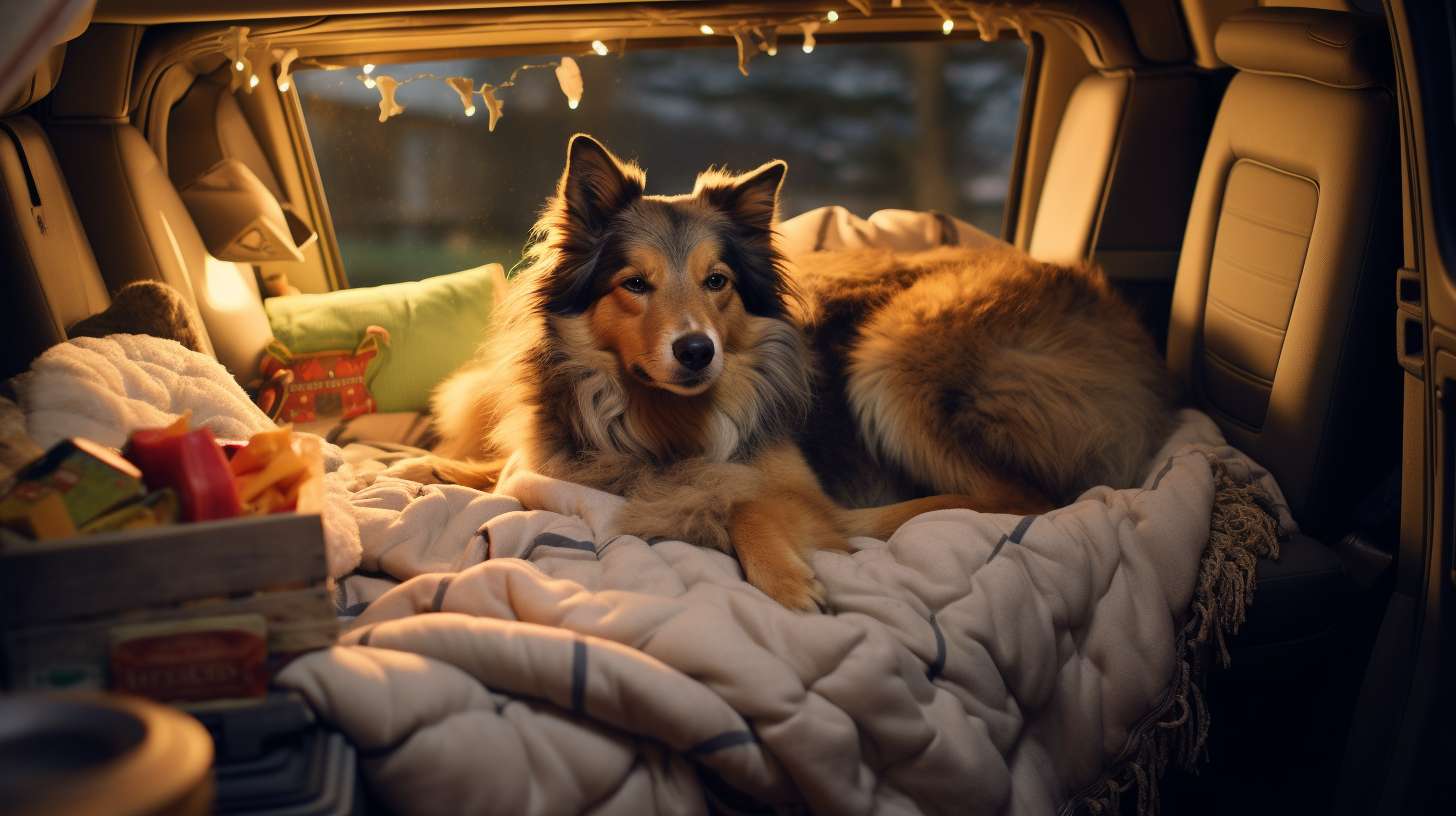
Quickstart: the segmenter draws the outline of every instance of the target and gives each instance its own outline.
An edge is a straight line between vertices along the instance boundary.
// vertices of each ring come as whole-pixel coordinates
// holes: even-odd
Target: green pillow
[[[426,410],[431,389],[471,357],[481,341],[492,300],[492,283],[503,274],[500,264],[492,264],[419,281],[315,294],[280,296],[267,299],[264,304],[274,336],[294,353],[355,349],[368,326],[379,325],[388,331],[391,339],[369,366],[366,378],[379,412]]]

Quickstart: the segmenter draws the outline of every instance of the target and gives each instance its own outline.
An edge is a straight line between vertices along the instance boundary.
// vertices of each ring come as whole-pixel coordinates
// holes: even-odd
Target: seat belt
[[[41,199],[36,182],[21,139],[9,123],[0,122],[0,127],[8,136],[14,146],[26,184],[31,206],[31,212],[41,233],[45,233],[47,229],[44,217]]]

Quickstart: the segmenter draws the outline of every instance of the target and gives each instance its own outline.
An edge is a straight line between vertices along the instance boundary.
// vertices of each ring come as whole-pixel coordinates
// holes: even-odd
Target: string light
[[[396,101],[396,92],[401,83],[393,77],[386,75],[381,75],[372,79],[380,92],[381,97],[379,105],[380,112],[378,121],[382,123],[394,116],[404,112],[405,107]]]
[[[283,52],[273,48],[272,54],[279,64],[279,73],[277,81],[277,86],[280,93],[287,93],[291,86],[291,66],[298,56],[298,48],[290,48]]]
[[[477,110],[473,102],[475,92],[472,79],[468,77],[458,76],[445,79],[445,83],[452,88],[459,97],[466,117],[474,116]]]
[[[493,132],[503,113],[504,104],[497,92],[514,86],[518,75],[525,71],[552,67],[569,108],[577,110],[583,97],[584,85],[579,65],[573,57],[565,56],[558,62],[520,66],[503,82],[476,87],[470,77],[439,77],[429,73],[403,79],[375,74],[376,64],[366,62],[357,78],[365,87],[380,92],[380,123],[406,110],[395,98],[399,88],[414,81],[433,80],[445,82],[456,94],[467,118],[478,112],[473,97],[480,95],[488,111],[488,129]],[[779,28],[798,25],[803,35],[802,51],[812,55],[817,45],[816,36],[823,23],[836,24],[842,16],[832,7],[821,15],[807,15],[775,20],[741,20],[727,30],[736,43],[739,71],[747,77],[750,59],[760,52],[774,57],[778,52]],[[966,11],[984,41],[996,40],[1001,24],[1014,29],[1023,40],[1029,39],[1028,27],[1020,10],[998,2],[972,4],[963,0],[943,0]],[[250,92],[261,83],[253,68],[247,27],[235,26],[220,35],[219,50],[232,57],[232,89],[242,86]],[[291,66],[298,57],[297,48],[269,50],[264,42],[257,53],[260,65],[272,60],[278,67],[277,88],[284,94],[292,88]],[[941,19],[940,32],[949,36],[957,25],[941,0],[924,0]],[[638,11],[653,23],[684,23],[683,16],[642,9]],[[612,51],[603,39],[594,39],[583,56],[607,56]],[[872,16],[872,0],[844,0],[864,17]],[[704,37],[719,34],[711,23],[701,22],[697,29]],[[903,0],[890,0],[891,8],[902,8]],[[315,59],[313,67],[342,68],[319,64]]]
[[[760,39],[759,48],[771,57],[776,56],[778,52],[778,36],[777,27],[770,25],[765,29],[756,27],[755,32]]]
[[[230,76],[230,90],[237,90],[244,75],[251,71],[252,65],[247,55],[249,27],[240,26],[229,29],[229,33],[231,41],[231,62],[234,70]]]
[[[563,57],[554,71],[561,89],[568,101],[569,108],[573,110],[578,109],[584,90],[582,76],[578,65],[572,57]]]
[[[745,77],[749,75],[748,66],[749,61],[756,52],[750,45],[749,32],[745,29],[736,27],[732,31],[737,50],[738,62],[738,68],[741,74]]]
[[[931,9],[942,18],[941,28],[942,34],[948,35],[953,31],[955,24],[951,14],[936,0],[926,0]]]
[[[495,94],[495,89],[490,87],[484,87],[480,93],[487,107],[488,117],[488,131],[493,132],[497,123],[503,114],[503,101],[497,98]]]

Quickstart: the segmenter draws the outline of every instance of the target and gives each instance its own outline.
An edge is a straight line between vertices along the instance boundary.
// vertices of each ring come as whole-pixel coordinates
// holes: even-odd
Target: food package
[[[180,503],[182,520],[192,522],[228,518],[240,515],[241,508],[226,456],[208,428],[188,429],[188,417],[184,415],[170,426],[136,431],[130,437],[125,452],[127,457],[140,468],[148,488],[155,490],[170,488],[176,492]]]
[[[323,473],[322,447],[316,437],[293,434],[289,427],[255,434],[246,446],[236,452],[229,464],[237,486],[238,495],[246,512],[253,514],[264,514],[289,511],[304,513],[319,513],[322,509]]]
[[[165,622],[122,625],[111,628],[110,689],[163,701],[192,701],[265,696],[267,688],[267,623],[261,614],[244,614]]]
[[[120,505],[134,501],[145,494],[142,473],[131,463],[103,445],[79,437],[60,441],[41,457],[23,468],[16,474],[15,483],[0,501],[0,525],[32,538],[43,540],[74,535],[79,528]]]

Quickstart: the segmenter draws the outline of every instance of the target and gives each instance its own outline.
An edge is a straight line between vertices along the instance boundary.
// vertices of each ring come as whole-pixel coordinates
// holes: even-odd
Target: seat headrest
[[[1291,76],[1338,88],[1361,88],[1380,84],[1389,72],[1388,42],[1383,18],[1316,9],[1284,7],[1270,7],[1245,10],[1229,16],[1221,24],[1215,37],[1215,50],[1221,60],[1243,71],[1280,76]]]
[[[43,27],[48,40],[42,40],[41,45],[48,41],[51,45],[28,78],[19,82],[13,93],[0,106],[0,116],[7,116],[25,109],[38,102],[52,91],[59,79],[66,49],[65,44],[81,35],[89,25],[94,11],[95,0],[82,0],[71,4],[63,10],[59,21],[51,21],[50,27]]]
[[[66,50],[65,45],[61,44],[51,48],[29,79],[21,83],[12,96],[0,106],[0,116],[8,116],[21,111],[38,102],[51,92],[59,78]]]

